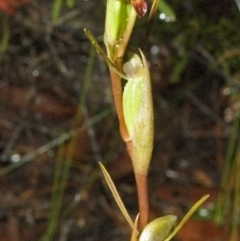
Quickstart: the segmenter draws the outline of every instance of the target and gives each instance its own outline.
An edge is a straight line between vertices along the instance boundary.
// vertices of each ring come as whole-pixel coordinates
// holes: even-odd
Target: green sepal
[[[125,86],[123,96],[124,116],[126,125],[130,136],[132,136],[134,128],[138,115],[142,98],[143,85],[143,81],[140,77],[136,79],[130,79]]]

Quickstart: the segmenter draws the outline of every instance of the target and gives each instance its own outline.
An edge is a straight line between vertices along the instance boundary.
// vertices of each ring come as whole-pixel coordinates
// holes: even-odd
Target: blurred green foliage
[[[199,48],[203,51],[202,54],[206,59],[206,65],[211,65],[210,60],[215,61],[220,57],[230,50],[239,48],[239,33],[238,28],[240,21],[240,15],[236,5],[233,1],[219,2],[214,0],[206,2],[202,1],[194,1],[190,0],[186,1],[173,0],[168,2],[176,17],[176,21],[171,21],[166,18],[162,18],[160,13],[158,17],[158,21],[154,26],[153,31],[160,45],[167,45],[172,51],[171,55],[166,59],[167,65],[171,71],[170,81],[174,82],[178,81],[181,75],[186,69],[192,54]],[[227,73],[240,66],[239,54],[234,56],[234,60],[229,58],[222,62],[221,65]]]

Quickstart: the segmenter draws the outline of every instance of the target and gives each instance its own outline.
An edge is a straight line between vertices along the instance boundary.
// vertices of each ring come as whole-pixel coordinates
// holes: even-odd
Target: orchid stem
[[[136,180],[138,197],[140,216],[139,225],[140,231],[147,225],[148,221],[149,212],[148,195],[148,188],[147,179],[147,175],[143,174],[138,175],[137,173],[136,176]]]
[[[121,78],[119,75],[115,70],[110,68],[110,72],[112,85],[112,89],[114,101],[117,113],[118,119],[119,119],[120,131],[122,137],[125,142],[129,140],[129,136],[125,122],[123,113],[122,98],[122,87]]]

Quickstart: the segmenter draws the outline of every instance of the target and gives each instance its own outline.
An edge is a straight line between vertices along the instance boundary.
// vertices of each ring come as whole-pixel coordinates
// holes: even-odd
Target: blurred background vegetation
[[[87,0],[0,0],[0,179],[0,241],[58,240],[63,241],[120,240],[129,239],[130,229],[122,217],[100,175],[98,161],[104,162],[131,214],[135,217],[137,210],[136,193],[131,164],[119,134],[118,123],[112,101],[109,73],[104,60],[96,54],[83,32],[83,28],[89,28],[102,45],[104,27],[105,1]],[[149,180],[152,219],[167,214],[175,214],[181,219],[189,208],[203,195],[209,193],[211,197],[192,220],[188,222],[175,239],[187,241],[234,241],[239,240],[240,193],[239,120],[240,96],[240,33],[238,29],[240,22],[240,12],[234,0],[211,0],[207,1],[195,0],[165,0],[160,7],[147,43],[143,43],[147,19],[138,20],[131,43],[135,47],[145,45],[145,51],[151,71],[155,112],[155,142],[152,164],[150,169]]]

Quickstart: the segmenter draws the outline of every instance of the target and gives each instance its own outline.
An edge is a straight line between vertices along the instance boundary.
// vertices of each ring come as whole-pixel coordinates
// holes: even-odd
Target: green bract
[[[168,215],[156,219],[151,222],[145,226],[145,227],[141,233],[139,239],[139,241],[163,241],[169,236],[177,222],[177,217],[173,215]]]
[[[128,59],[123,65],[123,70],[129,79],[129,80],[124,89],[123,96],[123,105],[124,119],[132,142],[132,146],[133,162],[135,172],[139,174],[142,173],[147,173],[151,157],[152,152],[153,140],[153,108],[152,103],[151,84],[149,71],[148,67],[147,62],[141,51],[141,57],[135,53],[131,54]]]
[[[123,32],[124,33],[128,23],[129,17],[130,12],[132,7],[129,1],[123,0],[107,0],[106,20],[105,21],[104,43],[105,43],[107,50],[108,55],[111,60],[114,55],[115,55],[114,50],[114,46],[116,49],[119,41],[120,43],[122,36]]]

